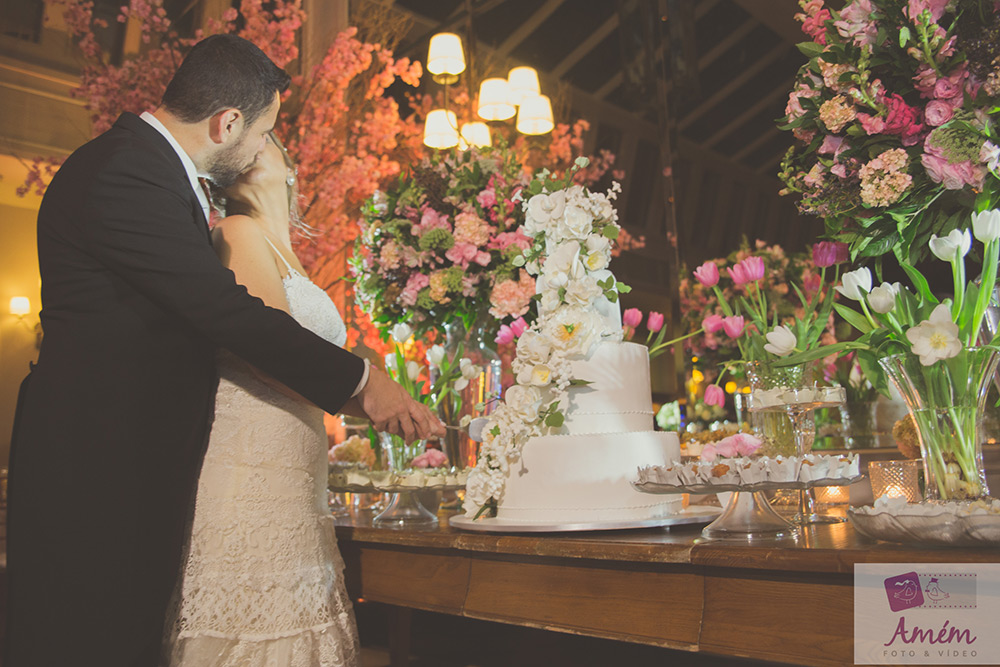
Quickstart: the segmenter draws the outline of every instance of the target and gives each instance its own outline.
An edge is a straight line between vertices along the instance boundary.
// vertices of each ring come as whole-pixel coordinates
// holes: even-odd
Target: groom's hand
[[[368,382],[357,397],[363,410],[378,431],[384,431],[403,437],[407,442],[445,436],[444,424],[423,404],[412,399],[403,388],[382,371],[371,367]]]

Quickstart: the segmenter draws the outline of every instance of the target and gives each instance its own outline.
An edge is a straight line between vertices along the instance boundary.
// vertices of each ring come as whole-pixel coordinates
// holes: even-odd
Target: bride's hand
[[[363,411],[372,422],[376,430],[388,432],[402,437],[408,442],[445,436],[444,425],[431,411],[427,406],[412,399],[403,388],[382,371],[372,368],[367,383],[357,397]]]

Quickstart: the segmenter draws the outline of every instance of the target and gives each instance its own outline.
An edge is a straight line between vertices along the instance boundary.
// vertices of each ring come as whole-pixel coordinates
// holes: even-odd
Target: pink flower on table
[[[712,287],[719,283],[719,275],[718,266],[712,261],[707,261],[694,270],[694,275],[700,284],[706,287]]]
[[[931,22],[935,23],[943,16],[944,10],[951,0],[909,0],[907,9],[903,11],[915,24],[919,19],[920,14],[925,10],[930,10]]]
[[[624,326],[634,329],[642,322],[643,317],[641,311],[636,308],[630,308],[625,310],[622,317]]]
[[[446,455],[441,451],[437,449],[426,449],[423,453],[414,458],[410,465],[415,468],[436,468],[442,466],[447,460]]]
[[[729,436],[717,442],[715,445],[716,452],[718,456],[729,457],[734,457],[737,453],[737,444],[734,436]]]
[[[964,69],[960,69],[951,75],[938,79],[935,84],[933,93],[935,98],[940,99],[952,98],[961,94],[966,73]]]
[[[803,21],[802,28],[803,32],[811,37],[815,42],[826,45],[826,33],[825,22],[832,18],[828,9],[823,9],[811,16],[806,17]]]
[[[511,323],[510,328],[516,338],[521,336],[529,327],[528,323],[525,321],[523,317],[519,317]]]
[[[745,456],[753,456],[762,445],[762,441],[758,438],[750,434],[744,433],[738,433],[730,437],[736,440],[736,450],[738,455]]]
[[[947,102],[940,100],[932,100],[925,106],[924,115],[925,120],[929,126],[936,127],[942,125],[952,119],[953,115],[953,106]]]
[[[945,156],[942,149],[932,142],[933,132],[924,141],[924,153],[921,158],[922,163],[926,170],[928,175],[934,182],[943,184],[946,189],[961,190],[966,184],[978,189],[982,188],[986,173],[982,165],[974,164],[968,160],[957,163],[951,163]]]
[[[455,216],[454,227],[454,235],[456,243],[465,243],[480,247],[485,245],[490,239],[492,230],[488,223],[480,218],[475,212],[469,211],[464,211],[459,213]]]
[[[707,334],[713,334],[723,329],[724,321],[720,315],[716,314],[713,314],[703,319],[702,326]]]
[[[443,229],[451,231],[451,226],[448,220],[448,216],[439,213],[429,207],[424,207],[419,223],[413,225],[412,230],[415,235],[419,237],[432,229]]]
[[[708,405],[713,405],[719,407],[723,407],[725,403],[725,393],[720,386],[713,384],[705,388],[704,402]]]
[[[763,278],[765,271],[765,266],[762,258],[755,256],[750,256],[737,263],[735,266],[729,269],[730,276],[736,285],[742,285],[758,281]]]
[[[920,92],[922,97],[928,98],[934,96],[938,79],[938,73],[929,65],[923,64],[917,67],[917,71],[913,78],[915,89]]]
[[[814,89],[803,83],[800,83],[797,88],[790,93],[785,109],[785,113],[789,118],[790,121],[800,117],[805,114],[805,110],[801,105],[800,99],[805,98],[811,98],[820,94],[819,91]]]
[[[857,119],[862,127],[868,135],[879,134],[884,132],[885,128],[885,121],[879,116],[873,116],[866,113],[857,113]]]
[[[416,273],[410,276],[400,296],[400,301],[403,305],[412,306],[416,304],[417,298],[420,290],[430,285],[430,278],[426,274]]]
[[[812,250],[812,254],[813,262],[817,268],[824,268],[846,262],[849,256],[849,244],[838,242],[823,241],[813,245]]]
[[[650,312],[647,321],[647,328],[650,332],[657,333],[663,327],[664,321],[664,314],[657,312]]]
[[[482,208],[486,209],[494,206],[497,203],[495,190],[491,188],[487,188],[479,193],[476,198],[477,201]]]
[[[840,35],[846,39],[852,39],[855,45],[859,47],[866,46],[873,44],[877,36],[877,28],[871,16],[873,10],[870,0],[856,0],[843,8],[840,13],[840,20],[834,22],[835,27]]]
[[[510,232],[502,232],[498,234],[487,243],[487,248],[492,250],[497,249],[501,251],[506,251],[510,246],[515,246],[523,250],[530,248],[532,244],[532,239],[523,234],[520,229]]]
[[[711,443],[704,445],[700,455],[700,460],[704,462],[711,462],[715,460],[717,456],[716,446]],[[706,392],[706,403],[709,404],[707,398],[707,389]]]
[[[745,327],[744,316],[730,316],[723,319],[723,328],[726,334],[731,338],[738,338],[743,334]]]
[[[478,246],[468,243],[457,243],[445,253],[446,258],[465,270],[472,261],[483,266],[487,266],[490,261],[490,256],[488,252],[481,251]]]

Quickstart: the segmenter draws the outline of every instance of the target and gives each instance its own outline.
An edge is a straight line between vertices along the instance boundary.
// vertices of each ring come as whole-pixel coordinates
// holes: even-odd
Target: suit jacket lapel
[[[152,146],[171,166],[177,170],[186,186],[179,190],[175,190],[188,198],[192,212],[192,222],[204,232],[207,242],[212,245],[211,236],[206,218],[199,199],[189,184],[187,173],[181,160],[171,145],[162,134],[137,115],[125,111],[114,124],[138,135]]]

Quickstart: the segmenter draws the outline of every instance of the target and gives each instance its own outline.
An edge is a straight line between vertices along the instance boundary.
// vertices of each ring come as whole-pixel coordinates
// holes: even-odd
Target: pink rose
[[[702,326],[707,333],[714,334],[723,328],[724,324],[723,318],[719,314],[714,314],[703,319]]]
[[[723,319],[723,328],[726,334],[731,338],[737,338],[743,334],[745,325],[743,316],[730,316]]]
[[[735,457],[737,450],[735,436],[729,436],[717,442],[715,446],[717,455],[725,457]]]
[[[641,311],[636,308],[629,308],[623,312],[623,324],[627,327],[634,329],[642,322],[643,317]]]
[[[647,325],[648,331],[655,333],[660,331],[664,323],[664,316],[662,313],[654,312],[650,312],[648,318]]]
[[[713,405],[719,407],[723,407],[725,403],[725,394],[721,387],[713,384],[705,388],[704,402],[708,405]]]
[[[954,78],[950,77],[938,79],[934,87],[934,97],[940,99],[947,98],[951,98],[961,93],[964,77]]]
[[[750,434],[744,433],[738,433],[731,437],[736,440],[736,449],[738,454],[742,456],[753,456],[762,445],[762,441],[758,438]]]
[[[719,273],[717,265],[712,261],[708,261],[694,270],[694,275],[698,282],[704,286],[709,287],[715,286],[719,280]]]
[[[887,115],[885,123],[884,133],[899,135],[905,139],[912,137],[923,130],[923,125],[917,121],[921,114],[917,109],[906,104],[900,95],[896,94],[886,98]]]
[[[939,100],[932,100],[926,106],[924,112],[925,119],[928,125],[935,127],[942,125],[950,120],[953,116],[953,108],[949,103]]]
[[[714,461],[717,455],[716,448],[713,444],[709,443],[704,446],[701,452],[700,456],[700,460],[704,462],[710,462]],[[706,393],[707,396],[707,390]],[[706,401],[707,404],[707,398]]]

